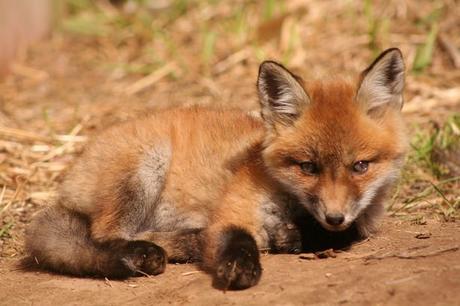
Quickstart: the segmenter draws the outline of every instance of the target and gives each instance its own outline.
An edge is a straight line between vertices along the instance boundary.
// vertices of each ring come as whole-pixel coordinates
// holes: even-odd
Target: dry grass
[[[108,125],[163,107],[194,104],[223,105],[251,110],[258,109],[254,86],[258,63],[263,59],[271,58],[281,61],[307,79],[321,76],[347,73],[354,75],[364,68],[381,49],[398,46],[404,53],[408,67],[405,113],[413,136],[413,148],[400,185],[390,206],[391,215],[413,218],[417,222],[424,222],[423,218],[434,215],[449,222],[458,218],[460,202],[458,169],[459,121],[452,116],[460,110],[460,73],[458,69],[460,16],[457,1],[384,1],[378,4],[372,1],[278,1],[274,0],[202,1],[169,0],[159,1],[128,1],[118,7],[107,0],[92,1],[67,0],[56,28],[50,39],[33,47],[13,65],[12,74],[0,83],[0,251],[4,257],[21,253],[20,239],[24,225],[29,221],[32,213],[51,202],[62,173],[81,149],[88,135]],[[449,137],[449,146],[441,142]]]

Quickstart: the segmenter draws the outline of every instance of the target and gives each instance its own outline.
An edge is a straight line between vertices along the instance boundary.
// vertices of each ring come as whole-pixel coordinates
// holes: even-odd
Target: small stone
[[[313,260],[317,258],[315,254],[311,253],[308,253],[304,254],[300,256],[299,255],[299,259],[309,260]]]
[[[328,249],[323,251],[317,252],[315,254],[316,256],[321,259],[330,258],[336,258],[337,256],[333,249]]]
[[[423,232],[421,233],[417,233],[415,236],[415,238],[420,239],[429,239],[431,237],[431,233],[429,232]]]

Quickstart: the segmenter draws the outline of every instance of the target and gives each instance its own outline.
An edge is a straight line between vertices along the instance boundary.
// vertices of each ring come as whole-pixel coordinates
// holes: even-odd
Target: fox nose
[[[326,214],[326,222],[331,225],[339,225],[343,223],[345,219],[344,215],[341,213],[328,213],[330,214]]]

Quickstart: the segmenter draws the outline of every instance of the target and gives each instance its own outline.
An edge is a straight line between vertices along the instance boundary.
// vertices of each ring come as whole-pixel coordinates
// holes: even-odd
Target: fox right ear
[[[274,127],[277,123],[286,126],[291,125],[301,114],[305,106],[309,103],[310,99],[300,83],[298,78],[288,70],[280,64],[272,61],[265,61],[260,66],[257,84],[263,119],[270,125]]]
[[[391,48],[381,53],[367,69],[363,71],[356,98],[357,101],[366,112],[373,116],[377,116],[389,107],[399,110],[402,108],[403,102],[404,76],[405,67],[401,51],[396,48]]]

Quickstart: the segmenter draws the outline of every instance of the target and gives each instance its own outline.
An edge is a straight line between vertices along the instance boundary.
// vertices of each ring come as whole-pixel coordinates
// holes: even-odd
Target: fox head
[[[261,64],[257,83],[262,116],[265,122],[267,130],[263,154],[264,161],[271,175],[299,200],[324,228],[333,231],[344,230],[354,223],[365,236],[373,229],[373,220],[383,209],[383,202],[392,184],[397,178],[403,162],[406,145],[404,127],[401,116],[401,109],[403,104],[404,66],[402,55],[399,49],[388,49],[379,56],[361,75],[356,85],[337,80],[326,82],[313,81],[304,85],[301,79],[293,74],[280,64],[268,61]]]

